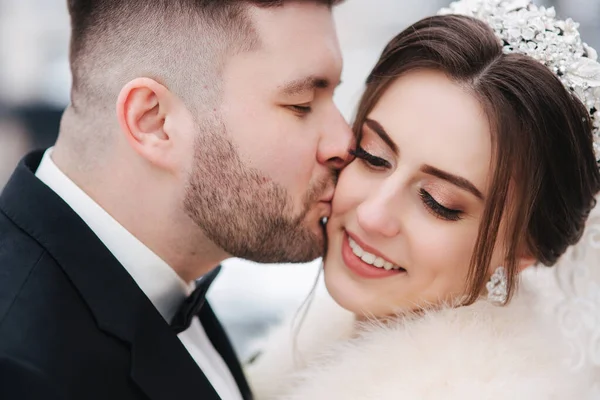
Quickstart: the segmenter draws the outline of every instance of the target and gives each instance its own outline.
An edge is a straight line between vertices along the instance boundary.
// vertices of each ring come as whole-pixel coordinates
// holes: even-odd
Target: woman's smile
[[[354,273],[364,278],[372,279],[373,278],[383,278],[407,272],[404,268],[397,266],[374,250],[364,245],[358,243],[359,239],[355,236],[348,232],[344,233],[342,248],[342,257],[345,265]],[[367,247],[369,251],[365,250]]]

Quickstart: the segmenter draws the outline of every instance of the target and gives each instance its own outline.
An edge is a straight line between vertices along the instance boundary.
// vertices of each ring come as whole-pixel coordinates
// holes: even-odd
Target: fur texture
[[[298,337],[295,357],[292,332],[289,323],[271,337],[264,353],[247,371],[257,400],[277,399],[294,400],[405,400],[472,400],[538,400],[591,399],[591,374],[570,371],[565,362],[568,350],[552,321],[541,318],[532,295],[522,288],[507,307],[498,307],[482,300],[468,307],[444,309],[409,318],[398,318],[392,323],[363,326],[357,331],[352,315],[333,304],[331,299],[319,299],[313,305]]]

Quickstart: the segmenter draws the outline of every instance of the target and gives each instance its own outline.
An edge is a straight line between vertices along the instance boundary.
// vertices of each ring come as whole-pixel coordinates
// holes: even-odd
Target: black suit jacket
[[[219,398],[209,382],[169,326],[127,272],[89,228],[65,202],[34,175],[44,153],[36,152],[27,156],[19,165],[0,197],[0,399],[52,399],[69,400],[98,399],[215,400]],[[200,313],[200,319],[210,339],[231,370],[245,399],[252,397],[235,354],[222,327],[207,304]]]

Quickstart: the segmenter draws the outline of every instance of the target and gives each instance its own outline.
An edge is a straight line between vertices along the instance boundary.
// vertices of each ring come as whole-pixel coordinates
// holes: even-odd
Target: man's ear
[[[118,120],[121,130],[130,146],[141,156],[154,165],[167,169],[171,169],[169,154],[172,150],[173,140],[165,129],[165,122],[173,96],[166,87],[150,78],[136,78],[125,85],[119,94],[116,106]]]

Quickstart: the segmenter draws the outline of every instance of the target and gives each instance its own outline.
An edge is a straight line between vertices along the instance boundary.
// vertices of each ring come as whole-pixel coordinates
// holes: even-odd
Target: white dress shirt
[[[64,200],[83,220],[128,272],[165,320],[170,323],[180,304],[193,290],[195,286],[194,282],[186,284],[169,265],[120,224],[60,170],[51,158],[52,148],[46,151],[35,175]],[[210,341],[198,318],[194,317],[190,327],[177,336],[223,400],[242,400],[241,394],[229,369]]]

